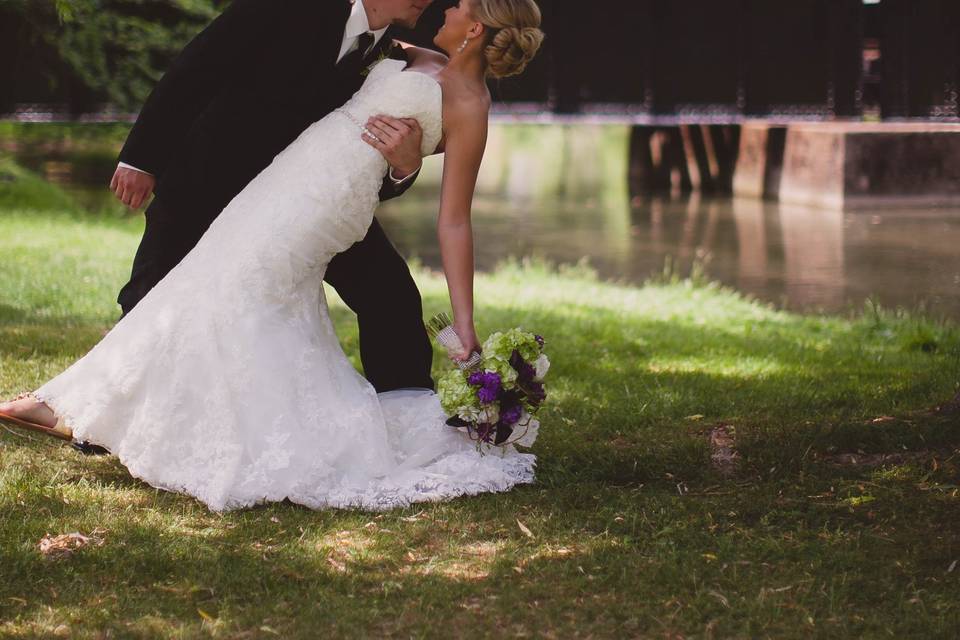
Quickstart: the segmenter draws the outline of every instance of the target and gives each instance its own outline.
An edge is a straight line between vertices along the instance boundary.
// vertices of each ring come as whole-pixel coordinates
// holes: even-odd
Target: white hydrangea
[[[479,412],[478,421],[479,423],[494,424],[499,420],[499,407],[497,403],[493,403],[489,405],[484,405]]]
[[[534,363],[535,373],[534,380],[538,382],[542,382],[549,370],[550,366],[550,362],[546,354],[541,354]]]

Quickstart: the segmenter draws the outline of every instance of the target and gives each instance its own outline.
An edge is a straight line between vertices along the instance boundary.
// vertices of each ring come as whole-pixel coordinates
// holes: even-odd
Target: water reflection
[[[766,286],[768,279],[767,233],[762,202],[757,200],[738,200],[733,203],[732,213],[737,232],[738,251],[738,287],[747,290],[761,289]]]
[[[618,127],[556,127],[498,126],[492,131],[490,149],[480,177],[475,216],[478,267],[486,270],[505,258],[543,257],[555,262],[574,263],[585,256],[604,278],[639,283],[662,271],[667,260],[681,276],[701,265],[709,277],[759,298],[800,311],[837,311],[861,307],[868,297],[888,307],[902,306],[960,319],[960,210],[919,210],[885,211],[877,216],[776,204],[753,199],[677,198],[646,199],[629,191],[626,146],[629,131]],[[411,194],[386,204],[378,214],[401,251],[437,268],[441,265],[434,230],[441,165],[432,159]]]
[[[820,210],[781,205],[779,209],[779,219],[783,245],[785,294],[792,305],[803,308],[812,307],[837,308],[844,303],[844,236],[843,213],[839,211]]]
[[[585,257],[603,278],[639,283],[662,271],[667,260],[681,276],[702,265],[708,276],[754,296],[798,310],[844,310],[871,297],[888,307],[902,306],[960,319],[960,210],[914,210],[848,213],[774,204],[750,199],[674,198],[647,199],[630,191],[627,162],[629,129],[617,126],[540,126],[500,124],[491,128],[488,151],[478,182],[475,223],[478,268],[490,269],[505,258],[541,257],[557,263],[574,263]],[[385,204],[378,215],[403,254],[418,257],[426,264],[439,269],[441,262],[434,231],[443,164],[436,158],[428,160],[415,187],[404,197]],[[113,202],[105,187],[113,168],[115,150],[18,146],[14,154],[18,161],[51,180],[64,184],[85,208],[100,210]]]

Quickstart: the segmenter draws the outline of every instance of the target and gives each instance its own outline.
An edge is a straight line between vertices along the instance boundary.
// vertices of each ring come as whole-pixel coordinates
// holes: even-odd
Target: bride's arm
[[[473,290],[474,260],[471,218],[472,200],[487,137],[487,109],[485,105],[465,103],[444,108],[444,126],[446,139],[440,208],[437,225],[437,230],[443,265],[454,315],[454,327],[466,351],[463,357],[467,357],[473,351],[479,351],[480,347],[475,331],[473,315]]]

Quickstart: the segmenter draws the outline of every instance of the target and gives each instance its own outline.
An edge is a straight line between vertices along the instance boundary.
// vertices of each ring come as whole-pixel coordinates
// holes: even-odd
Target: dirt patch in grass
[[[710,429],[708,433],[711,456],[711,462],[714,468],[724,475],[730,476],[735,472],[741,456],[735,449],[735,428],[731,425],[721,423]]]

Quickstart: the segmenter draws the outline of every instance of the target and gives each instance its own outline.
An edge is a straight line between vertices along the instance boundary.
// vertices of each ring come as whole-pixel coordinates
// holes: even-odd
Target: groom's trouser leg
[[[118,300],[124,315],[130,312],[148,292],[176,266],[199,241],[209,224],[196,222],[200,216],[189,218],[173,217],[158,199],[154,199],[145,212],[146,223],[144,234],[134,259],[130,281],[121,290],[118,296]]]
[[[378,392],[410,387],[435,388],[431,377],[432,349],[423,321],[421,297],[405,261],[390,242],[375,218],[365,238],[334,258],[329,264],[325,279],[358,316],[361,359],[365,375]]]

